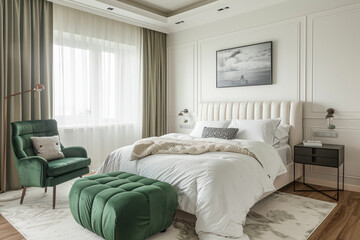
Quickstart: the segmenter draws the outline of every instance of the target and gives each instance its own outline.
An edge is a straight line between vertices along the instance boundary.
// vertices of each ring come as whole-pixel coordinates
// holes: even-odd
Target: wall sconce
[[[178,115],[178,116],[183,118],[183,123],[188,123],[189,121],[188,117],[187,117],[189,113],[188,109],[185,109],[181,111],[180,112]]]
[[[328,129],[334,129],[337,127],[331,122],[333,122],[334,114],[335,110],[332,108],[328,108],[327,110],[327,114],[325,118],[327,119],[328,123]]]

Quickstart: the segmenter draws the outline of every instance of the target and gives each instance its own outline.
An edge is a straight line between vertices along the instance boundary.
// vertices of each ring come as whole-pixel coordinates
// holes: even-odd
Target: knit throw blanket
[[[150,155],[159,154],[186,154],[197,155],[209,152],[229,152],[241,154],[250,156],[257,160],[262,167],[261,163],[253,153],[246,148],[241,147],[239,143],[227,141],[226,143],[223,141],[206,141],[184,140],[168,138],[160,137],[153,137],[151,138],[141,139],[135,143],[131,156],[131,160],[139,160],[146,157]]]

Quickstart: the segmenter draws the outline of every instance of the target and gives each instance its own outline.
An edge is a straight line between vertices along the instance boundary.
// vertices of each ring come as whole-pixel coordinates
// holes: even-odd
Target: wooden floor
[[[360,239],[360,193],[348,191],[345,191],[340,193],[340,200],[336,207],[312,235],[308,240],[355,240]],[[0,215],[0,240],[16,240],[25,239],[19,232]],[[293,192],[293,184],[290,184],[280,190],[280,191],[325,201],[336,202],[317,192]],[[298,182],[297,189],[305,189],[307,188]],[[335,197],[335,192],[332,193]]]
[[[0,239],[3,240],[20,240],[25,239],[9,222],[1,215],[0,216]]]

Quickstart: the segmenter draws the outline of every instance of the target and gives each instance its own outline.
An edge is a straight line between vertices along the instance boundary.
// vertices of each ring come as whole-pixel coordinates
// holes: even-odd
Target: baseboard
[[[332,181],[325,180],[316,178],[306,177],[306,183],[322,186],[326,187],[335,188],[337,187],[337,183]],[[345,182],[344,189],[350,191],[360,192],[360,186],[357,185],[347,184]],[[297,181],[302,182],[302,177],[301,177],[297,179]],[[340,182],[340,187],[342,187],[341,183]]]

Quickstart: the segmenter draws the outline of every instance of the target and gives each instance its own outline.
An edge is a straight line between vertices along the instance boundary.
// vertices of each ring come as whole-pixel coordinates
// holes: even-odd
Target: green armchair
[[[72,147],[64,148],[61,144],[61,148],[65,158],[55,160],[47,161],[43,158],[36,155],[33,148],[31,137],[41,137],[58,135],[57,124],[56,120],[49,119],[51,120],[41,120],[29,121],[13,122],[11,123],[12,131],[12,144],[15,156],[16,166],[20,180],[21,185],[23,188],[20,204],[24,203],[23,202],[27,187],[40,187],[45,188],[45,192],[47,191],[47,187],[53,187],[53,209],[55,208],[56,196],[56,185],[60,184],[83,175],[89,173],[89,166],[91,162],[91,159],[87,157],[87,153],[85,149],[81,147]]]

